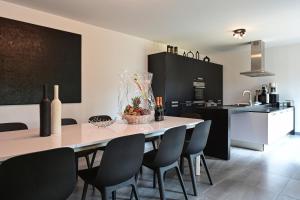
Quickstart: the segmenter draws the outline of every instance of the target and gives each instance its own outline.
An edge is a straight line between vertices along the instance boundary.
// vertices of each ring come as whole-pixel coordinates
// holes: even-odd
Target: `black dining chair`
[[[106,115],[95,115],[97,116],[93,116],[89,118],[89,122],[92,121],[108,121],[113,119],[110,116]],[[145,141],[146,143],[151,142],[153,149],[156,149],[156,143],[155,143],[159,138],[159,136],[152,136],[154,137],[145,138]],[[94,155],[93,153],[92,162],[91,160],[92,166],[94,162],[96,157],[96,152]],[[101,147],[99,147],[98,150],[103,151],[105,150],[105,146]]]
[[[19,122],[13,122],[11,123],[0,123],[0,132],[10,131],[23,130],[27,130],[28,128],[26,124]]]
[[[127,136],[117,138],[110,141],[107,145],[103,154],[101,162],[99,167],[95,167],[90,169],[79,171],[79,175],[84,181],[84,187],[82,196],[82,200],[84,200],[86,196],[87,190],[89,184],[94,186],[101,192],[102,200],[107,200],[109,195],[112,194],[114,200],[116,198],[116,190],[123,187],[127,186],[131,186],[136,199],[139,199],[137,189],[135,177],[138,172],[143,160],[145,138],[144,134],[137,134],[133,135]]]
[[[188,199],[187,195],[179,167],[178,162],[183,148],[186,130],[186,126],[174,127],[176,128],[168,129],[164,134],[162,140],[157,150],[153,150],[148,152],[144,154],[143,165],[153,170],[154,171],[153,182],[153,188],[156,184],[155,178],[157,175],[159,184],[160,198],[162,200],[166,200],[164,189],[164,174],[169,170],[175,168],[178,177],[186,200]]]
[[[77,121],[75,119],[71,118],[62,118],[61,120],[61,124],[64,126],[68,125],[72,125],[77,124]]]
[[[76,164],[76,168],[78,171],[79,159],[80,158],[85,158],[87,165],[88,168],[90,168],[92,167],[92,163],[90,161],[89,157],[92,153],[93,155],[97,152],[96,151],[95,149],[87,149],[89,150],[85,150],[79,151],[75,153]],[[62,126],[72,125],[77,124],[77,121],[75,119],[71,118],[62,118],[61,122],[62,124]]]
[[[68,198],[73,191],[76,184],[76,174],[74,152],[72,148],[60,148],[18,156],[9,159],[3,162],[0,166],[0,199],[7,200],[64,200]]]
[[[203,151],[206,145],[209,134],[211,124],[211,120],[207,120],[196,125],[194,129],[190,139],[185,141],[181,157],[181,161],[180,165],[181,167],[181,171],[183,171],[184,163],[184,159],[185,157],[188,161],[190,172],[193,188],[194,195],[197,196],[197,191],[195,173],[194,162],[197,156],[200,156],[201,159],[207,174],[210,184],[213,185],[210,174],[208,169]]]
[[[160,138],[160,136],[152,136],[154,137],[149,137],[145,138],[145,143],[147,143],[151,142],[153,150],[156,150],[157,149],[156,144],[156,140],[157,142]],[[143,169],[141,165],[140,171],[141,175],[143,173]]]

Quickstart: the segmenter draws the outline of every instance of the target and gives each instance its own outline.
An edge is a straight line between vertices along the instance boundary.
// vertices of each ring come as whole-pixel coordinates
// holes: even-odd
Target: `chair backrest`
[[[27,125],[23,123],[17,122],[13,122],[15,123],[0,123],[0,132],[9,131],[21,130],[25,130],[28,129]]]
[[[106,115],[96,115],[98,116],[93,116],[89,118],[89,121],[105,121],[112,120],[112,118],[110,116]]]
[[[207,140],[209,135],[211,123],[211,120],[207,120],[196,125],[194,129],[189,143],[185,151],[187,151],[184,153],[194,154],[203,151],[207,143]]]
[[[19,200],[60,200],[67,199],[72,192],[76,184],[76,174],[75,155],[73,149],[69,148],[58,148],[60,149],[55,149],[14,157],[4,161],[2,165],[0,165],[0,199]]]
[[[180,117],[190,118],[197,119],[203,119],[203,116],[201,114],[193,112],[186,112],[188,113],[184,113],[180,114]],[[189,129],[187,129],[186,132],[186,140],[190,140],[191,134],[192,136],[193,129],[191,128]]]
[[[178,160],[181,154],[183,148],[186,131],[186,126],[179,126],[181,127],[177,127],[169,129],[164,133],[163,138],[159,146],[158,151],[155,158],[154,159],[154,165],[163,167],[171,164]]]
[[[63,118],[61,119],[61,123],[64,127],[64,125],[72,125],[77,124],[77,121],[75,119],[71,118]]]
[[[115,185],[127,180],[134,176],[138,173],[143,160],[144,148],[145,138],[144,134],[136,134],[134,135],[126,136],[117,138],[110,141],[106,147],[100,165],[96,180],[96,186],[106,186]]]

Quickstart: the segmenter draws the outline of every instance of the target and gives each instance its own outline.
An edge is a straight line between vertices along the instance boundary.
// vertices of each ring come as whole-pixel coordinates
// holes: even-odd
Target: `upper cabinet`
[[[194,101],[194,94],[193,81],[198,77],[202,77],[205,83],[204,98],[205,102],[206,101],[212,100],[216,102],[219,100],[223,101],[223,69],[222,65],[221,65],[187,57],[169,53],[164,52],[162,53],[153,54],[148,56],[148,71],[153,73],[153,81],[152,85],[153,91],[155,96],[163,96],[166,104],[173,101],[185,102],[186,101]]]

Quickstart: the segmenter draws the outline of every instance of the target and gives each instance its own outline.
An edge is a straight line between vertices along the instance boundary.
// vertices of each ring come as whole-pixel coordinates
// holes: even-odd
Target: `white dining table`
[[[111,140],[118,137],[142,133],[149,137],[163,134],[168,129],[182,125],[186,125],[188,129],[203,121],[202,119],[197,119],[165,116],[165,120],[158,122],[153,121],[147,124],[128,124],[121,121],[118,121],[107,127],[99,128],[89,123],[77,124],[75,125],[63,126],[61,134],[53,134],[47,137],[40,137],[38,128],[34,129],[2,132],[0,134],[0,163],[11,157],[46,150],[64,147],[69,147],[73,148],[75,152],[90,148],[94,148],[98,146],[104,146]]]

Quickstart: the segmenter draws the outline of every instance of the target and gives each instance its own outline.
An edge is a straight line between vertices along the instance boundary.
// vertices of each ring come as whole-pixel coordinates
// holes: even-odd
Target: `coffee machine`
[[[269,83],[270,94],[277,94],[277,84],[274,82],[270,82],[272,83]]]
[[[269,84],[270,93],[269,96],[269,102],[272,106],[276,106],[279,101],[279,94],[277,92],[277,83],[273,82]]]
[[[266,84],[262,85],[262,88],[260,92],[261,92],[258,96],[259,103],[260,102],[263,104],[267,104],[271,103],[269,101],[269,92],[268,85],[264,85]]]

